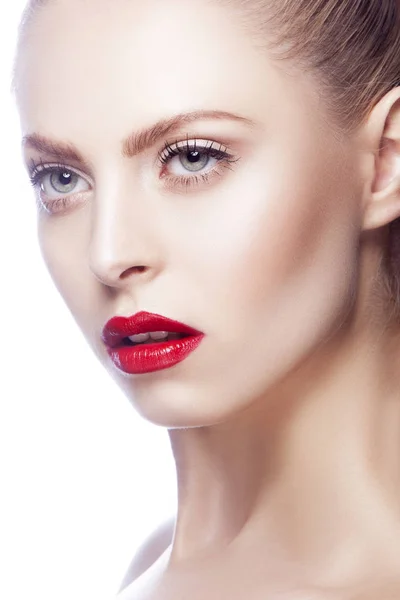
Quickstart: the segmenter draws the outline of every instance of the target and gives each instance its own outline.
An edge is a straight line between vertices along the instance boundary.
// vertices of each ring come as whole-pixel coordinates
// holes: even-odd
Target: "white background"
[[[175,512],[175,473],[167,432],[142,420],[94,357],[54,287],[42,262],[36,238],[36,215],[33,194],[21,162],[19,122],[10,92],[10,75],[18,22],[24,4],[23,0],[9,0],[1,8],[0,27],[0,258],[0,599],[5,600],[109,600],[113,598],[135,549],[156,525]]]

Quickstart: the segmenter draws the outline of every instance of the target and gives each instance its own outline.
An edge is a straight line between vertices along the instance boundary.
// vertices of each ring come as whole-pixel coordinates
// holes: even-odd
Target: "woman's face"
[[[355,141],[338,138],[324,111],[317,84],[305,75],[289,73],[258,49],[232,10],[204,0],[138,0],[110,2],[106,0],[63,0],[51,3],[36,17],[18,64],[18,97],[24,136],[42,136],[25,140],[24,155],[29,170],[36,166],[40,246],[53,279],[94,351],[143,416],[158,424],[171,427],[205,425],[223,421],[265,395],[334,333],[350,306],[356,269],[362,186]],[[204,333],[201,343],[186,359],[170,368],[143,374],[124,374],[111,360],[101,337],[104,325],[113,315],[131,316],[143,310],[182,322]],[[177,121],[167,130],[160,126],[149,137],[142,132],[170,118]]]

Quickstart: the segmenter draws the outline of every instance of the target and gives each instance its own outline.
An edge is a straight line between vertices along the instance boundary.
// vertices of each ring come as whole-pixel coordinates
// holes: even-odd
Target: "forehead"
[[[57,0],[48,3],[34,18],[17,64],[17,94],[23,133],[35,132],[62,140],[67,139],[78,145],[86,153],[96,152],[114,140],[118,142],[126,136],[128,130],[140,129],[176,114],[199,110],[218,110],[240,114],[256,121],[276,110],[285,111],[293,100],[293,88],[301,82],[290,76],[285,78],[266,54],[257,48],[250,33],[246,32],[237,13],[213,0],[100,0]],[[303,97],[302,107],[308,105]]]

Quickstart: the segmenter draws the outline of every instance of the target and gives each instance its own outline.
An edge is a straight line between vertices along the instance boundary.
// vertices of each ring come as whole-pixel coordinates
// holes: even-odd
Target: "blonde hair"
[[[389,91],[400,84],[400,0],[209,0],[239,12],[243,22],[262,49],[269,50],[277,60],[288,60],[316,76],[321,88],[321,95],[325,102],[333,123],[345,132],[349,132],[361,125],[375,104]],[[382,275],[383,293],[387,298],[396,317],[400,317],[400,218],[389,225],[389,242],[386,250]],[[50,0],[29,0],[20,25],[20,45],[25,36],[30,22],[35,15],[48,4]]]

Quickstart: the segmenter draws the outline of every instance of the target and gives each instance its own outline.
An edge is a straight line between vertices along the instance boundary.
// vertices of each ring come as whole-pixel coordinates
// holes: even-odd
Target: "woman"
[[[97,356],[143,417],[168,429],[177,468],[179,506],[175,522],[156,534],[136,557],[119,597],[125,599],[263,599],[270,598],[387,600],[400,597],[400,405],[398,220],[400,216],[400,10],[397,0],[189,0],[85,0],[49,0],[31,5],[23,20],[15,74],[15,91],[21,117],[24,159],[37,196],[40,247],[53,279]]]

